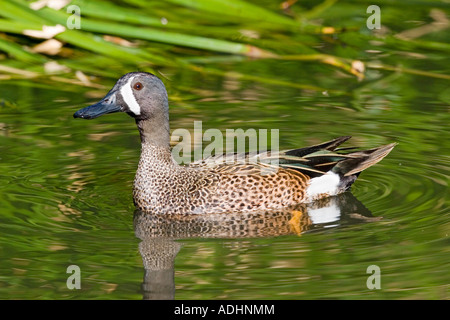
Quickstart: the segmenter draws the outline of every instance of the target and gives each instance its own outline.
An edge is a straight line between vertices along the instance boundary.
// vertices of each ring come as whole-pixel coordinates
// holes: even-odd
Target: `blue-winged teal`
[[[337,147],[351,137],[346,136],[324,143],[309,147],[278,152],[279,166],[274,166],[267,161],[274,155],[267,153],[258,156],[259,162],[249,161],[248,156],[243,156],[235,163],[217,161],[217,156],[183,166],[176,163],[170,150],[169,111],[167,92],[164,85],[159,78],[149,73],[141,72],[132,72],[123,76],[100,102],[77,111],[74,115],[75,118],[93,119],[104,114],[116,112],[125,112],[135,119],[141,137],[142,151],[134,182],[133,196],[136,207],[141,210],[159,213],[210,213],[280,209],[338,194],[347,190],[356,179],[360,172],[384,158],[396,144],[391,144],[368,150],[344,153],[344,150]]]

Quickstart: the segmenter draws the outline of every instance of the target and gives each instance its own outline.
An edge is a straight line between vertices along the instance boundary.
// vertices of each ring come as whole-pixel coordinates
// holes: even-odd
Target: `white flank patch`
[[[120,92],[125,102],[128,106],[131,112],[135,114],[136,115],[140,115],[141,112],[140,107],[135,98],[134,93],[133,95],[131,84],[134,78],[135,77],[133,77],[129,79],[129,81],[121,88]]]
[[[308,209],[308,215],[310,218],[313,224],[323,224],[333,222],[339,220],[341,215],[340,208],[334,203],[329,206],[321,208],[315,209]]]
[[[338,194],[338,186],[340,182],[339,175],[330,171],[319,177],[313,178],[309,181],[309,185],[306,190],[306,193],[310,202],[316,199],[320,198],[319,195],[324,194],[331,196]]]

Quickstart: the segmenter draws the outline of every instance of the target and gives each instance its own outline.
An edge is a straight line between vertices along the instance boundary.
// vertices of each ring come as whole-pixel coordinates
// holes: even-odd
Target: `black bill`
[[[97,103],[81,109],[74,113],[74,118],[93,119],[105,114],[111,113],[118,112],[122,111],[122,106],[116,103],[116,97],[115,93],[110,92],[107,96]]]

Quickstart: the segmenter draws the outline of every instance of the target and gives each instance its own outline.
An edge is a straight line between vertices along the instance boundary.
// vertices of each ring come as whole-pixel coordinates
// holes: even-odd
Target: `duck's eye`
[[[133,88],[136,90],[140,90],[144,87],[143,86],[140,82],[138,82],[134,84]]]

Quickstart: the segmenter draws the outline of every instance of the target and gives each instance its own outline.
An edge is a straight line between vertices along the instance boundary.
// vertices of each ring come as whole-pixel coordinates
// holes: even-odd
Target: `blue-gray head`
[[[97,103],[81,109],[74,113],[74,118],[93,119],[105,114],[119,112],[125,112],[136,120],[141,136],[142,141],[159,140],[163,140],[165,145],[169,132],[168,107],[168,99],[165,87],[161,80],[153,74],[144,72],[130,72],[121,77],[103,99]]]

